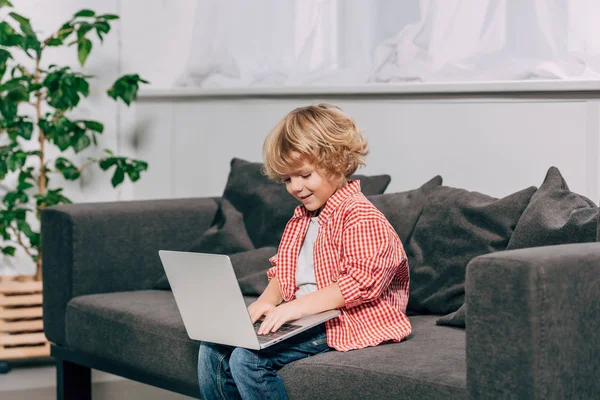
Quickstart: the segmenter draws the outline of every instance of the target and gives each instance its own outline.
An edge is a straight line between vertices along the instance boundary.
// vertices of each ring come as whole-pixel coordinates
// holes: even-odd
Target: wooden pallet
[[[42,307],[42,281],[0,281],[0,360],[12,360],[16,359],[49,357],[50,351],[49,344],[43,332]]]

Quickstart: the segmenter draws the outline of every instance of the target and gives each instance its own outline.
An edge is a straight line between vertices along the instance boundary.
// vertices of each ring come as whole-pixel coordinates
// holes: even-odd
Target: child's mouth
[[[299,198],[302,200],[302,201],[307,199],[313,195],[311,194],[308,195],[304,197]]]

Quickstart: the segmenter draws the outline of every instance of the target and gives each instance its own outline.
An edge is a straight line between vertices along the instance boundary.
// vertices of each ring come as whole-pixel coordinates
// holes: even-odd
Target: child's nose
[[[300,192],[303,188],[302,180],[299,178],[293,177],[295,178],[291,178],[291,186],[293,191],[296,192]]]

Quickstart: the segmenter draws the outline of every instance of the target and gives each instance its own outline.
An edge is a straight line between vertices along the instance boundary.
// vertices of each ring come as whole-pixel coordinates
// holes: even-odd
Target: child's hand
[[[267,314],[268,312],[276,307],[274,304],[263,301],[259,299],[248,306],[248,311],[250,315],[253,324],[261,317]]]
[[[266,315],[266,316],[257,332],[259,335],[277,331],[283,324],[289,321],[297,320],[303,316],[301,310],[295,301],[284,303],[270,310]]]

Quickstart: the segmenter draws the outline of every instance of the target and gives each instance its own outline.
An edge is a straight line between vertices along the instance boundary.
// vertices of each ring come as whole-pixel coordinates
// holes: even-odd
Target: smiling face
[[[329,179],[319,173],[312,163],[304,162],[304,164],[284,177],[284,181],[287,191],[304,205],[307,210],[314,211],[321,209],[332,195],[340,188],[346,185],[346,179],[335,180]]]

